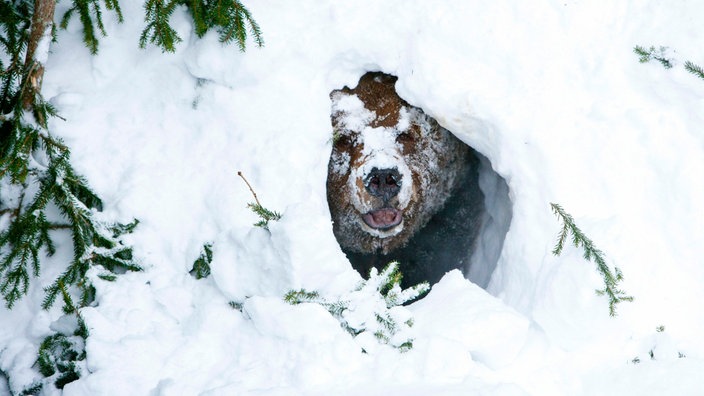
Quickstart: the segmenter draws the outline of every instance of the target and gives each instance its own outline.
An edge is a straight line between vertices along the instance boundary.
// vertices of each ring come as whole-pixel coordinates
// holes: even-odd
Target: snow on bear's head
[[[452,191],[464,166],[468,148],[434,120],[423,113],[421,109],[411,106],[397,95],[394,85],[397,78],[380,72],[364,74],[355,89],[345,88],[331,92],[332,108],[333,146],[328,169],[327,194],[336,238],[345,250],[362,253],[388,253],[402,246],[440,210]]]

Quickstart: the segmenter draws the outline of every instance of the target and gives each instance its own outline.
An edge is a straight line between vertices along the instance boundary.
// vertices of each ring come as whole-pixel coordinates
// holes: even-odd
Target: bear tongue
[[[373,228],[381,229],[390,228],[399,224],[402,219],[401,212],[398,210],[390,208],[384,208],[368,212],[368,213],[363,216],[363,220],[364,220],[366,224]]]

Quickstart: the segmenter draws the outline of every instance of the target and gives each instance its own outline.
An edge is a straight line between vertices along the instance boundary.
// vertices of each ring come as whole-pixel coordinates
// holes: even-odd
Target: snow
[[[469,262],[469,269],[465,271],[469,280],[484,288],[488,285],[502,252],[504,240],[510,227],[512,215],[512,206],[508,186],[503,178],[494,171],[488,159],[478,153],[479,163],[478,173],[479,179],[479,187],[484,196],[485,210],[479,235]]]
[[[108,34],[95,57],[83,47],[79,22],[74,18],[51,47],[42,91],[65,119],[52,118],[50,128],[72,148],[72,163],[104,201],[104,218],[141,223],[128,239],[145,270],[108,283],[91,274],[97,287],[96,305],[81,310],[88,327],[86,374],[64,388],[64,395],[181,394],[299,395],[477,394],[484,395],[694,395],[703,393],[704,321],[698,302],[704,299],[701,232],[704,222],[704,83],[680,67],[686,59],[704,65],[701,51],[703,6],[694,0],[666,5],[658,1],[587,2],[583,1],[493,2],[389,0],[275,2],[262,0],[245,2],[262,29],[267,44],[261,50],[250,44],[246,54],[220,44],[215,33],[196,39],[184,8],[177,9],[172,19],[182,40],[174,55],[137,47],[143,11],[139,2],[121,2],[125,22],[119,25],[111,12],[103,15]],[[425,298],[408,306],[414,318],[414,348],[404,354],[386,345],[367,355],[323,308],[314,304],[288,305],[281,298],[290,289],[316,290],[323,295],[340,295],[354,288],[361,278],[351,267],[333,237],[324,188],[332,134],[330,91],[355,84],[370,69],[398,75],[397,91],[487,158],[487,164],[507,182],[509,200],[489,203],[498,230],[509,226],[498,214],[510,204],[512,218],[505,240],[483,239],[488,252],[501,250],[495,266],[472,278],[484,289],[450,272]],[[12,311],[0,307],[0,371],[13,380],[0,390],[20,391],[41,377],[33,366],[40,341],[60,324],[60,308],[41,311],[42,288],[52,283],[71,256],[70,237],[56,231],[58,253],[44,264],[40,278]],[[568,247],[559,258],[550,254],[560,225],[548,203],[559,202],[625,277],[621,287],[636,300],[618,305],[618,317],[609,317],[607,300],[593,291],[603,286],[600,276],[577,248]],[[672,70],[638,62],[633,46],[670,45],[679,62]],[[251,226],[258,218],[245,206],[254,198],[235,172],[243,171],[265,207],[284,214],[266,230]],[[204,243],[213,242],[212,276],[200,281],[187,274]],[[502,197],[500,181],[485,176],[482,189]],[[59,3],[57,17],[69,5]]]
[[[457,269],[446,275],[438,284],[443,286],[435,290],[426,298],[413,305],[413,311],[418,320],[417,331],[424,336],[419,340],[433,340],[440,337],[445,343],[451,342],[455,345],[452,350],[466,350],[466,354],[472,356],[473,360],[494,369],[507,365],[518,355],[526,341],[530,324],[529,320],[487,293],[477,286],[467,281]],[[436,308],[442,306],[441,311]]]
[[[47,60],[49,55],[50,45],[52,37],[51,31],[51,27],[48,27],[43,34],[38,43],[35,52],[35,61],[41,64],[45,64]]]
[[[331,113],[344,112],[349,115],[340,118],[340,127],[352,130],[356,130],[360,131],[364,129],[369,122],[373,120],[376,114],[373,112],[366,109],[363,102],[355,95],[351,95],[339,93],[332,94]]]

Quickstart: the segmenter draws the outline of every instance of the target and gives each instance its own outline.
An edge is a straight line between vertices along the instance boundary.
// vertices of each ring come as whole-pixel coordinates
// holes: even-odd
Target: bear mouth
[[[379,230],[388,230],[400,224],[402,220],[402,212],[399,210],[391,208],[383,208],[368,212],[362,216],[363,221],[371,228]]]

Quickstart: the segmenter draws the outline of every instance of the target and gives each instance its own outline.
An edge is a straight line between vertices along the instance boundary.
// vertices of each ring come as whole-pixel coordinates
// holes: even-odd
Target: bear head
[[[332,107],[333,145],[328,168],[327,196],[333,222],[333,231],[343,250],[360,253],[377,253],[386,254],[402,246],[440,210],[457,185],[467,162],[469,148],[420,109],[409,104],[397,95],[395,88],[396,77],[377,72],[364,74],[355,89],[345,88],[331,92]]]

